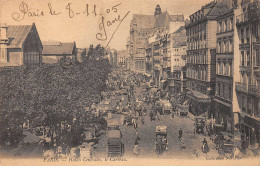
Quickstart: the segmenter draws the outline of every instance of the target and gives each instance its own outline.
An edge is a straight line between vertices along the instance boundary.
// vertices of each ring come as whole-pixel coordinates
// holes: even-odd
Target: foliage
[[[59,127],[58,127],[61,122],[66,121],[71,125],[73,119],[81,120],[81,124],[87,123],[91,122],[89,114],[85,111],[85,107],[89,106],[100,99],[101,92],[106,88],[105,82],[110,71],[110,67],[108,61],[104,59],[96,60],[90,59],[80,63],[74,60],[63,58],[57,64],[51,65],[43,65],[39,67],[16,67],[11,70],[0,70],[0,80],[0,100],[0,139],[2,144],[6,144],[7,139],[10,143],[10,139],[13,138],[12,143],[14,145],[18,143],[22,136],[17,134],[21,129],[23,124],[26,120],[30,120],[32,127],[43,125],[50,128],[52,133],[58,133]],[[17,138],[11,136],[15,134],[21,137]]]
[[[92,44],[91,44],[88,50],[87,57],[87,59],[94,59],[92,60],[100,59],[100,57],[104,56],[105,52],[105,48],[103,47],[99,44],[94,48]],[[85,60],[84,58],[83,60]]]

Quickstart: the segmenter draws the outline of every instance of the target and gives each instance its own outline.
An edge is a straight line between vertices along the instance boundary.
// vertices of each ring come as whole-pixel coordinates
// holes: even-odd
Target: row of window
[[[225,53],[232,52],[234,51],[233,40],[234,39],[228,39],[230,40],[220,41],[217,43],[217,53]]]
[[[185,55],[186,53],[186,47],[182,47],[184,48],[175,48],[173,51],[173,56]]]
[[[218,96],[227,100],[232,101],[232,86],[231,84],[227,84],[219,82],[217,82],[216,85],[216,89],[215,93],[216,91],[216,96]]]
[[[259,105],[258,100],[253,99],[249,96],[241,96],[239,100],[238,99],[240,109],[244,112],[252,116],[260,117],[260,110],[259,112],[260,108]]]
[[[187,63],[196,64],[206,64],[207,62],[206,52],[204,52],[204,55],[188,55],[187,58]]]
[[[138,69],[144,69],[144,61],[136,61],[135,64],[135,68]]]
[[[233,59],[228,60],[228,62],[225,61],[227,60],[218,60],[216,66],[216,74],[221,75],[227,76],[231,76],[233,75],[232,60]]]
[[[203,24],[198,24],[197,26],[193,26],[193,27],[187,29],[186,31],[186,35],[188,36],[192,36],[196,35],[200,33],[204,34],[206,30],[206,23],[201,23]]]
[[[193,50],[206,48],[206,39],[204,38],[200,39],[187,39],[187,46],[188,50]]]
[[[191,68],[187,68],[187,77],[190,78],[199,80],[206,81],[206,68],[201,68],[200,70],[196,70]]]
[[[250,32],[249,31],[249,27],[244,28],[246,29],[241,29],[239,33],[240,39],[240,43],[242,44],[246,44],[250,43],[250,37],[249,39]]]
[[[240,65],[243,66],[250,66],[250,52],[248,51],[241,51],[241,61]]]
[[[231,18],[225,20],[219,21],[218,22],[217,32],[220,33],[233,30],[234,26],[234,22],[233,17],[229,17]]]

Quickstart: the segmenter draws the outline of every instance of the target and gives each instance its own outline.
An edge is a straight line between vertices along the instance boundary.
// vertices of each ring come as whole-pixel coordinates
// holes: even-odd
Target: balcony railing
[[[250,94],[260,96],[260,87],[259,87],[255,85],[249,85],[248,90],[248,91]]]
[[[245,14],[242,14],[236,17],[236,23],[239,24],[246,22],[249,20],[248,13],[243,13]]]
[[[248,91],[248,89],[247,84],[242,83],[238,82],[236,82],[236,90],[238,91],[247,93]]]

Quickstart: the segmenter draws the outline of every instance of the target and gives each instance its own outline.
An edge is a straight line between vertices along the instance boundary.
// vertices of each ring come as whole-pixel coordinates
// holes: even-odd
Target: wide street
[[[170,115],[161,115],[160,120],[150,121],[149,111],[151,110],[152,105],[148,104],[148,115],[144,116],[144,124],[142,124],[140,117],[137,121],[138,127],[137,129],[139,133],[140,139],[139,143],[140,155],[134,155],[133,150],[136,136],[135,135],[136,130],[134,129],[132,125],[128,126],[121,124],[120,120],[122,115],[120,114],[113,114],[112,118],[118,120],[123,137],[122,138],[122,142],[124,145],[125,150],[123,157],[126,158],[148,158],[152,157],[161,158],[187,159],[192,159],[193,157],[194,150],[196,150],[198,154],[198,159],[213,158],[217,158],[218,154],[215,148],[215,144],[212,143],[208,136],[201,134],[194,134],[194,121],[188,116],[184,117],[177,115],[172,119]],[[155,151],[155,132],[156,126],[167,126],[168,151],[165,152],[159,156]],[[107,146],[107,136],[105,131],[104,134],[100,136],[98,144],[95,145],[95,148],[93,153],[92,158],[103,158],[107,157],[108,153]],[[207,155],[203,153],[201,149],[202,145],[203,138],[206,138],[209,145],[210,151]],[[186,147],[180,150],[180,142],[178,138],[178,133],[180,128],[182,128],[184,141]],[[142,85],[138,88],[135,84],[134,91],[135,98],[141,96],[141,90]],[[147,107],[145,102],[143,106]]]

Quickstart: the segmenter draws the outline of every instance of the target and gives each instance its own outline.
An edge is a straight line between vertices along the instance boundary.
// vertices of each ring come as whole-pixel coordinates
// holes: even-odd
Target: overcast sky
[[[203,6],[211,1],[209,0],[120,0],[43,0],[0,0],[0,19],[1,23],[16,25],[26,25],[35,22],[39,34],[42,41],[61,41],[63,42],[76,41],[77,47],[87,47],[91,44],[95,44],[99,43],[105,46],[109,43],[110,48],[113,48],[119,50],[125,49],[127,38],[129,36],[130,24],[133,14],[148,14],[153,15],[157,3],[161,6],[163,12],[167,10],[169,14],[173,15],[176,14],[184,14],[186,20],[189,16],[189,15],[195,12]],[[119,21],[112,22],[116,17],[118,21],[119,15],[121,20],[126,14],[126,16],[120,25]],[[104,19],[105,33],[102,25],[102,15]],[[96,5],[96,15],[92,13],[95,5]],[[86,10],[88,3],[89,14],[88,16]],[[113,23],[110,25],[107,21]],[[115,31],[119,24],[117,31]],[[39,15],[37,16],[31,16],[33,15]],[[116,4],[117,6],[113,8]],[[127,16],[128,11],[130,11]]]

